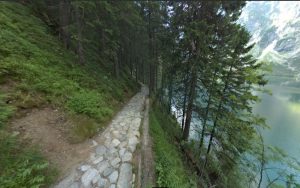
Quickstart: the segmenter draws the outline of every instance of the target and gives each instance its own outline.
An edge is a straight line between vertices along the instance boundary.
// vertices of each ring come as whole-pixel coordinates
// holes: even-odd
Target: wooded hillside
[[[256,60],[250,52],[254,45],[249,43],[251,37],[247,30],[237,22],[245,3],[244,1],[83,1],[58,0],[21,0],[17,2],[0,2],[0,95],[0,127],[1,131],[0,146],[0,171],[0,182],[4,182],[2,187],[31,187],[48,186],[55,177],[45,161],[38,152],[33,154],[22,147],[8,127],[10,120],[22,115],[22,110],[49,106],[60,109],[67,114],[87,118],[88,123],[78,124],[76,134],[71,136],[73,142],[80,142],[93,136],[105,126],[128,98],[138,91],[140,82],[148,85],[154,108],[151,112],[151,120],[154,127],[152,131],[165,131],[153,137],[157,152],[162,151],[162,143],[167,144],[166,149],[175,152],[171,142],[175,144],[179,154],[174,160],[182,159],[178,165],[179,173],[172,176],[165,175],[166,171],[162,170],[164,155],[157,154],[156,162],[162,166],[155,168],[159,186],[169,186],[169,182],[180,176],[187,177],[193,174],[189,184],[179,177],[178,182],[184,182],[187,187],[191,185],[202,187],[261,187],[266,164],[271,161],[287,161],[284,154],[275,148],[265,146],[260,130],[268,128],[263,118],[253,114],[253,104],[260,101],[255,92],[265,92],[263,87],[267,84],[263,63]],[[298,186],[293,178],[295,172],[283,172],[281,178],[289,185]],[[170,141],[163,140],[165,134],[170,136]],[[188,167],[192,172],[183,170]],[[274,184],[270,178],[267,182]],[[164,162],[171,166],[167,159]],[[163,181],[163,176],[169,179]],[[20,171],[15,172],[16,166]]]

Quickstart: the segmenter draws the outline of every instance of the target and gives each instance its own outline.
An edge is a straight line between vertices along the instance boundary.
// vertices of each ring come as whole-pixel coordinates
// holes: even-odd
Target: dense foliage
[[[151,96],[168,114],[159,114],[157,109],[151,112],[150,121],[152,134],[155,144],[157,182],[158,186],[183,187],[191,187],[196,183],[201,187],[237,187],[254,186],[261,187],[264,171],[269,158],[283,161],[284,155],[276,149],[265,146],[260,135],[260,130],[267,127],[263,118],[253,115],[252,106],[260,99],[253,93],[263,91],[263,87],[267,82],[261,69],[263,62],[258,62],[249,54],[254,44],[249,44],[250,35],[237,21],[245,2],[241,1],[115,1],[21,0],[20,3],[0,2],[0,83],[9,87],[1,103],[7,103],[4,107],[0,106],[0,126],[3,126],[15,109],[27,109],[48,104],[60,107],[69,113],[83,116],[98,121],[101,126],[89,120],[73,132],[83,133],[84,138],[94,135],[112,115],[119,105],[136,90],[137,81],[148,84]],[[31,157],[18,164],[19,159],[23,159],[23,150],[17,150],[20,154],[13,163],[30,172],[11,187],[26,186],[38,186],[47,182],[41,174],[45,174],[46,162],[31,163]],[[192,168],[198,169],[196,181],[188,175],[181,160],[182,156],[189,156],[188,160],[193,160]],[[281,180],[289,185],[295,185],[293,173],[285,172]],[[165,121],[174,110],[180,114],[181,125],[171,121]],[[12,166],[7,166],[5,181],[11,183],[10,178]],[[173,139],[179,139],[178,149],[170,143]],[[3,146],[8,153],[14,150],[9,145]],[[275,181],[268,179],[268,184],[273,186]],[[177,154],[180,147],[183,154]],[[188,151],[193,157],[183,152]],[[35,171],[42,171],[35,176]]]
[[[112,116],[123,102],[136,91],[137,85],[128,72],[120,72],[119,79],[112,76],[112,69],[102,66],[107,65],[111,62],[105,58],[100,58],[96,52],[91,51],[92,45],[85,51],[90,54],[86,56],[87,60],[84,67],[77,64],[78,58],[74,52],[67,50],[53,33],[53,28],[49,28],[41,19],[35,16],[32,8],[14,2],[0,2],[0,44],[0,92],[1,96],[0,101],[0,146],[1,150],[0,161],[0,187],[40,187],[51,183],[54,178],[56,173],[48,163],[38,151],[38,148],[32,148],[29,143],[20,142],[14,132],[10,134],[10,128],[8,122],[9,118],[13,116],[22,116],[22,111],[34,108],[39,108],[45,106],[51,106],[62,109],[67,115],[77,123],[73,130],[70,131],[71,142],[78,142],[90,137],[99,131]]]
[[[162,64],[162,80],[156,79],[161,87],[157,89],[157,99],[170,113],[175,112],[181,123],[181,138],[183,142],[183,147],[189,148],[194,154],[189,160],[197,159],[199,182],[200,187],[216,186],[221,187],[234,187],[255,186],[259,187],[276,185],[278,179],[273,179],[268,176],[267,163],[274,160],[275,155],[278,161],[285,161],[283,153],[276,149],[268,150],[260,136],[260,131],[268,127],[263,118],[252,113],[253,104],[260,101],[254,93],[264,91],[263,86],[268,82],[264,77],[263,62],[258,62],[250,53],[254,45],[249,43],[251,37],[247,30],[237,22],[245,2],[216,1],[212,2],[201,1],[193,2],[167,2],[169,8],[165,10],[167,17],[164,21],[164,28],[169,41],[163,44],[168,47],[160,53],[157,62],[162,59],[162,63],[156,63],[158,67]],[[296,171],[285,171],[285,173],[273,169],[273,173],[280,174],[280,183],[297,186],[294,181],[290,181],[289,177],[296,177]],[[261,184],[264,178],[267,183]],[[164,3],[160,3],[162,8]],[[272,154],[272,159],[268,158]]]

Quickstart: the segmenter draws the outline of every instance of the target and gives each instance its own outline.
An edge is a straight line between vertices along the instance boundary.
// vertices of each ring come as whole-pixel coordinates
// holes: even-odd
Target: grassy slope
[[[125,75],[118,80],[114,79],[106,70],[102,70],[99,62],[96,62],[97,54],[93,57],[87,57],[88,63],[83,67],[76,64],[76,55],[73,53],[64,49],[61,43],[56,37],[51,35],[49,28],[27,8],[17,3],[0,2],[0,119],[0,187],[30,187],[34,185],[47,184],[51,181],[51,176],[45,160],[35,151],[22,145],[16,138],[7,131],[7,121],[21,109],[27,109],[35,107],[47,106],[51,105],[62,109],[69,114],[80,114],[85,117],[96,123],[82,124],[77,126],[77,132],[80,138],[84,138],[92,135],[108,121],[117,110],[121,103],[135,92],[138,86]]]
[[[174,144],[174,134],[178,134],[175,132],[178,132],[176,127],[179,127],[176,122],[170,117],[166,114],[161,111],[158,107],[153,107],[150,113],[150,133],[153,139],[154,143],[155,160],[156,182],[158,186],[164,186],[172,188],[187,188],[196,187],[194,177],[191,173],[185,166],[182,160],[183,159],[181,154],[177,147]]]

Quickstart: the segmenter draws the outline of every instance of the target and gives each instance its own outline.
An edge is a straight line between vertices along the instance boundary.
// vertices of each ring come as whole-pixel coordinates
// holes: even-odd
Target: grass
[[[165,113],[161,111],[158,107],[154,106],[150,111],[150,133],[152,137],[154,142],[155,164],[156,178],[156,182],[157,186],[164,187],[177,188],[181,188],[188,187],[186,188],[197,187],[195,182],[196,182],[194,177],[188,169],[187,170],[183,162],[181,153],[175,145],[173,139],[175,138],[168,133],[162,127],[169,127],[169,130],[173,130],[171,133],[177,134],[176,129],[178,126],[174,120],[169,116]]]
[[[0,83],[4,84],[8,82],[17,83],[11,92],[6,93],[6,100],[11,102],[13,106],[20,109],[38,107],[45,105],[50,105],[62,107],[67,112],[71,114],[80,114],[96,120],[100,126],[105,124],[112,116],[121,103],[135,92],[137,88],[137,84],[132,81],[126,73],[118,80],[113,77],[108,70],[103,70],[100,63],[88,59],[95,59],[87,57],[87,63],[84,67],[76,64],[77,61],[76,56],[73,52],[65,50],[57,37],[51,35],[48,27],[38,18],[33,15],[30,9],[16,3],[0,2],[0,40],[1,44],[0,49]]]
[[[54,168],[49,167],[49,164],[37,150],[32,147],[28,147],[25,143],[21,143],[16,139],[16,135],[12,134],[5,130],[6,124],[8,119],[12,116],[16,108],[3,102],[4,95],[1,95],[0,100],[0,153],[0,188],[9,188],[32,187],[39,187],[44,186],[49,184],[53,181],[57,174]]]
[[[71,130],[71,135],[70,133],[68,139],[70,143],[78,143],[83,141],[87,138],[92,138],[90,137],[94,136],[95,132],[99,132],[100,130],[104,129],[104,126],[99,125],[96,120],[90,118],[84,115],[73,115],[69,116],[69,118],[72,122],[74,125],[74,126]]]
[[[19,143],[15,136],[10,134],[5,131],[0,131],[0,170],[0,188],[23,188],[28,187],[32,188],[39,187],[44,187],[52,183],[55,178],[57,174],[55,168],[49,167],[49,163],[45,159],[37,150],[32,147],[28,147],[25,143]]]
[[[55,172],[48,164],[48,163],[38,151],[27,144],[21,143],[13,134],[8,131],[8,120],[22,109],[38,108],[46,106],[58,107],[71,117],[76,124],[69,134],[73,134],[77,141],[81,141],[92,136],[104,126],[127,98],[134,94],[137,89],[137,84],[124,72],[118,80],[114,78],[108,69],[104,69],[101,63],[111,64],[111,62],[105,62],[105,60],[100,60],[98,54],[86,49],[87,59],[86,66],[81,66],[77,64],[76,55],[71,51],[66,50],[56,36],[51,35],[52,32],[43,21],[36,17],[29,8],[17,3],[9,2],[0,2],[0,123],[0,187],[9,187],[13,188],[26,187],[41,187],[49,185],[55,177]],[[3,89],[8,86],[10,89]]]
[[[30,10],[21,5],[14,3],[1,2],[0,17],[1,22],[0,27],[0,43],[1,41],[0,51],[1,57],[0,72],[1,82],[4,83],[9,80],[19,83],[16,88],[9,96],[11,101],[22,104],[28,97],[33,98],[38,95],[43,97],[39,103],[50,103],[55,105],[62,106],[69,111],[74,113],[83,114],[100,121],[104,121],[113,114],[114,108],[117,104],[123,101],[126,93],[130,95],[136,87],[132,84],[132,80],[125,76],[118,80],[114,79],[106,70],[102,70],[100,63],[97,67],[97,62],[87,62],[87,66],[80,66],[75,63],[77,61],[73,53],[64,49],[60,41],[54,36],[50,35],[48,29],[41,20],[33,16]]]

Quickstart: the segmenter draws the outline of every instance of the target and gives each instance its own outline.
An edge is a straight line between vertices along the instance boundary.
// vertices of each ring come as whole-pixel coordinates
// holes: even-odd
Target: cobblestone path
[[[132,162],[134,153],[136,149],[137,145],[140,141],[140,128],[145,100],[148,93],[147,88],[143,86],[140,92],[133,97],[128,103],[115,117],[105,131],[98,136],[93,142],[93,148],[89,158],[83,162],[79,164],[64,178],[60,182],[53,187],[57,188],[132,188],[135,179],[135,175],[133,172],[133,164]]]

